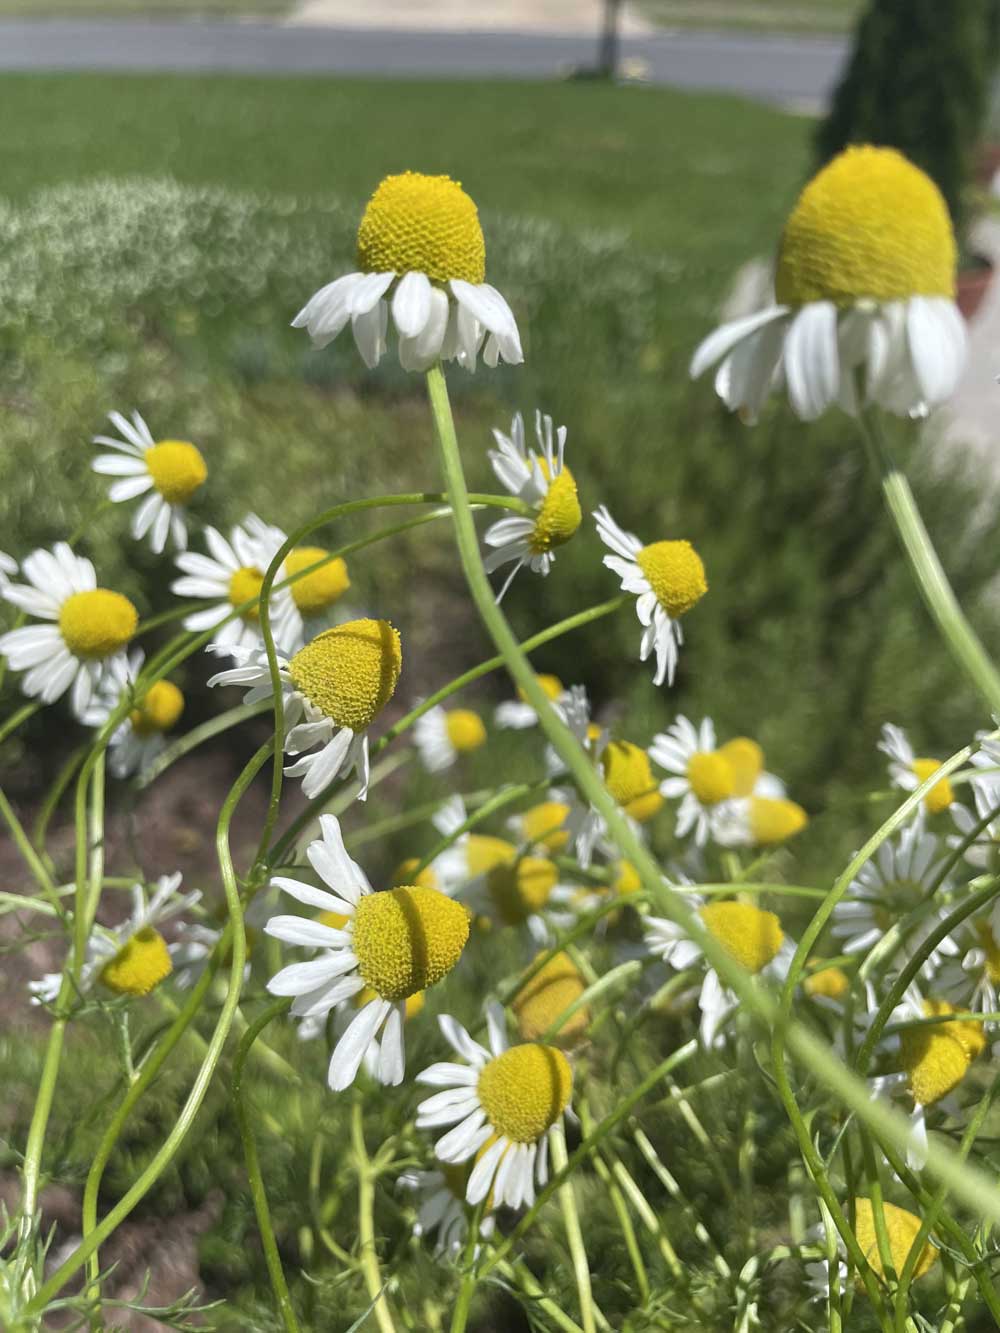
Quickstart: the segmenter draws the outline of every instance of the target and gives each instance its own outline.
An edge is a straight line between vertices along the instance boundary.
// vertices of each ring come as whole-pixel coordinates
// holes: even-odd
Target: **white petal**
[[[757,330],[787,314],[787,306],[773,306],[724,325],[705,338],[696,350],[692,359],[689,371],[691,378],[697,378],[706,370],[727,355],[746,338]]]
[[[792,407],[802,419],[808,421],[818,418],[836,400],[840,381],[839,356],[837,337],[837,310],[833,302],[821,301],[804,305],[793,320],[786,339],[784,365]]]
[[[352,1020],[333,1052],[328,1069],[328,1084],[332,1090],[337,1091],[344,1089],[352,1084],[367,1050],[391,1007],[390,1002],[382,999],[373,999],[362,1008]]]
[[[427,276],[423,272],[413,271],[403,274],[392,297],[391,306],[394,321],[401,337],[409,339],[417,338],[425,328],[431,312],[431,300],[432,286]],[[447,316],[445,308],[445,321]]]

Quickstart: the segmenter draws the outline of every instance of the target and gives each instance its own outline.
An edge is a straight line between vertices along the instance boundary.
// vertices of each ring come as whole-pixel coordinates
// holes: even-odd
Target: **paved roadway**
[[[592,61],[596,42],[578,35],[510,33],[439,33],[306,27],[259,21],[71,20],[0,21],[0,70],[211,71],[288,74],[366,74],[400,76],[546,78]],[[674,87],[724,90],[783,104],[820,105],[830,92],[845,56],[841,40],[721,34],[681,31],[627,39],[621,46],[624,59],[642,61],[649,81]]]

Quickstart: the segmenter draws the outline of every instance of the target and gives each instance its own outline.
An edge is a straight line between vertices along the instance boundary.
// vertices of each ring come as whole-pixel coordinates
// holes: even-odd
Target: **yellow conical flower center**
[[[543,908],[558,880],[558,871],[553,862],[545,858],[527,856],[519,859],[516,863],[496,865],[487,875],[487,888],[501,921],[506,925],[520,924]]]
[[[900,1035],[900,1062],[908,1077],[910,1091],[916,1103],[925,1106],[931,1105],[944,1097],[960,1084],[970,1066],[970,1057],[965,1039],[959,1040],[955,1030],[959,1024],[943,1024],[904,1029]],[[923,1010],[929,1016],[937,1011],[926,1001]]]
[[[702,805],[714,805],[733,796],[735,789],[736,778],[732,766],[724,755],[719,751],[698,751],[693,753],[688,761],[686,775],[692,791],[695,796]]]
[[[936,814],[947,810],[954,801],[954,793],[949,780],[946,776],[936,783],[924,798],[924,804],[929,813]],[[910,767],[921,784],[941,768],[941,762],[927,758],[916,758]]]
[[[803,808],[794,802],[783,798],[750,797],[750,819],[751,835],[755,844],[762,846],[777,845],[792,837],[806,826],[809,818]]]
[[[641,879],[633,864],[629,861],[624,859],[617,862],[616,876],[612,883],[612,890],[619,895],[630,895],[638,892],[641,888]]]
[[[836,157],[805,187],[785,227],[780,246],[776,278],[776,296],[780,303],[795,306],[824,299],[845,307],[865,298],[884,301],[902,300],[915,295],[953,297],[955,289],[956,245],[948,210],[940,191],[928,176],[893,148],[851,147]]]
[[[485,280],[485,244],[475,203],[449,176],[431,176],[410,172],[384,178],[368,202],[359,227],[357,239],[357,259],[360,270],[374,273],[419,271],[439,284],[457,278],[477,285]]]
[[[184,707],[184,698],[182,692],[174,683],[167,680],[159,680],[152,685],[139,705],[130,712],[130,719],[133,730],[139,736],[149,736],[165,732],[174,727],[180,718]]]
[[[911,1213],[890,1203],[882,1203],[882,1209],[893,1267],[897,1275],[901,1273],[921,1227],[921,1220]],[[878,1244],[872,1202],[866,1198],[856,1198],[855,1203],[855,1232],[859,1246],[875,1273],[881,1278],[885,1275]],[[914,1268],[913,1278],[918,1278],[927,1272],[935,1262],[939,1251],[927,1241]]]
[[[498,866],[513,863],[517,857],[517,850],[509,841],[488,835],[470,834],[466,842],[466,859],[469,876],[474,878],[487,873]]]
[[[356,733],[366,730],[393,695],[401,669],[401,647],[399,633],[385,620],[359,619],[322,632],[291,659],[289,670],[294,686],[313,705],[338,726],[348,728]]]
[[[638,746],[626,741],[615,741],[608,744],[600,758],[606,786],[616,801],[630,817],[641,823],[651,819],[664,803],[653,775],[647,753]]]
[[[456,964],[468,939],[469,921],[464,906],[440,892],[417,886],[404,886],[362,896],[355,911],[352,944],[361,977],[381,998],[398,1003],[440,981]]]
[[[764,760],[763,750],[757,742],[747,737],[737,737],[727,742],[718,749],[718,753],[728,762],[733,774],[733,795],[740,797],[750,796],[763,770]]]
[[[514,1047],[488,1062],[480,1074],[477,1087],[479,1101],[494,1131],[516,1143],[535,1143],[555,1124],[569,1103],[572,1087],[572,1072],[564,1054],[552,1046],[531,1043]]]
[[[551,482],[539,510],[529,544],[533,554],[543,554],[571,539],[578,529],[582,520],[582,514],[575,481],[569,469],[565,467]]]
[[[110,656],[123,648],[135,633],[138,623],[137,610],[125,596],[111,590],[97,589],[71,594],[60,606],[58,625],[63,641],[74,656],[89,660],[99,660]]]
[[[207,468],[203,457],[198,448],[189,442],[169,440],[155,444],[144,453],[144,461],[156,489],[168,503],[176,505],[186,504],[207,479]]]
[[[984,966],[989,980],[995,985],[1000,984],[1000,948],[989,924],[984,921],[975,922],[975,930],[981,947],[985,955]]]
[[[481,747],[486,742],[486,729],[479,715],[474,710],[456,709],[446,712],[445,725],[448,739],[454,749],[461,753],[471,752]]]
[[[166,941],[152,926],[146,926],[136,932],[102,968],[99,975],[102,983],[118,995],[145,996],[172,972],[172,963]]]
[[[569,838],[569,831],[563,827],[570,812],[569,804],[559,801],[546,801],[538,804],[521,814],[521,824],[522,836],[526,842],[543,845],[554,853],[566,848]]]
[[[420,1013],[425,1005],[425,996],[423,991],[419,991],[406,998],[404,1005],[404,1019],[408,1021]],[[360,1008],[374,999],[380,998],[370,986],[366,986],[353,997],[353,1003],[356,1008]]]
[[[317,615],[337,602],[351,585],[345,560],[337,557],[294,580],[289,586],[295,604],[303,615]],[[315,564],[329,554],[324,548],[308,546],[297,548],[288,554],[284,562],[287,575],[293,576]]]
[[[244,620],[255,621],[259,619],[259,598],[264,578],[263,571],[253,566],[242,566],[232,574],[229,582],[228,599],[231,605],[235,608],[250,600],[255,599],[253,604],[241,613]]]
[[[688,540],[659,541],[643,547],[635,557],[636,561],[646,578],[659,603],[671,618],[677,618],[693,608],[708,589],[703,562]]]
[[[537,674],[535,680],[551,703],[558,700],[565,691],[565,687],[559,678],[550,674]],[[519,686],[517,692],[518,697],[522,702],[526,702],[525,695]]]
[[[845,972],[837,967],[825,967],[817,970],[808,975],[803,983],[803,987],[806,993],[812,996],[818,996],[836,1000],[842,997],[849,987],[849,980]]]
[[[549,959],[532,979],[517,993],[512,1002],[512,1008],[517,1020],[519,1033],[524,1041],[535,1041],[545,1033],[553,1022],[582,995],[585,989],[585,982],[572,960],[566,953],[558,953]],[[560,1029],[555,1040],[563,1044],[570,1042],[584,1031],[588,1025],[590,1017],[588,1008],[584,1006],[575,1012]]]
[[[970,1062],[979,1056],[986,1047],[987,1041],[983,1023],[976,1020],[968,1019],[946,1023],[938,1026],[936,1030],[945,1032],[960,1044],[966,1052]],[[958,1012],[955,1006],[944,1000],[929,998],[923,1001],[923,1011],[926,1016],[942,1016]]]
[[[758,973],[777,956],[784,939],[779,918],[773,913],[743,902],[725,901],[707,904],[700,909],[700,916],[706,928],[732,957],[751,973]]]
[[[417,868],[420,864],[420,858],[412,857],[404,860],[398,867],[391,878],[393,887],[411,885],[431,889],[439,889],[437,877],[432,867],[428,865],[418,872]]]

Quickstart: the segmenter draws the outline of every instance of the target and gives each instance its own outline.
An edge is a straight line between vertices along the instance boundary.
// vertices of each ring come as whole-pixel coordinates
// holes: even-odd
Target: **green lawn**
[[[284,14],[291,6],[291,0],[0,0],[0,16],[32,18],[111,16],[151,17],[184,16],[269,15]]]
[[[638,0],[639,8],[652,20],[662,24],[713,29],[739,29],[817,33],[839,33],[849,30],[863,7],[864,0]]]

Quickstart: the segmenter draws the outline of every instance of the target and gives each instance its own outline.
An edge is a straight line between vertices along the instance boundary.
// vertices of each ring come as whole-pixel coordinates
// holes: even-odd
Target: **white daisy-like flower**
[[[504,729],[527,729],[538,725],[538,715],[535,709],[523,696],[518,687],[518,699],[504,702],[497,706],[494,717],[497,726]],[[557,706],[566,700],[567,691],[561,680],[555,675],[543,673],[536,675],[536,680],[550,702]]]
[[[991,782],[984,782],[974,779],[970,784],[975,808],[973,812],[960,803],[953,803],[949,810],[958,833],[948,838],[948,844],[954,848],[961,847],[963,858],[971,865],[981,870],[990,870],[996,865],[1000,843],[1000,790]]]
[[[963,922],[954,938],[958,953],[943,964],[935,985],[956,1007],[982,1013],[996,1013],[1000,1007],[1000,903],[995,903],[987,914]]]
[[[513,418],[509,437],[498,430],[493,432],[498,448],[488,453],[496,477],[507,490],[534,510],[533,517],[511,516],[500,519],[489,527],[484,536],[485,545],[492,549],[483,562],[489,574],[508,562],[514,565],[496,598],[501,601],[518,571],[525,565],[540,575],[547,575],[555,559],[553,549],[568,542],[579,528],[582,518],[575,479],[564,462],[566,427],[561,425],[554,434],[552,417],[536,411],[535,426],[538,451],[526,449],[523,419],[519,411]]]
[[[883,726],[878,749],[890,759],[888,767],[891,783],[902,791],[913,791],[942,767],[939,760],[918,757],[905,732],[897,726],[888,723]],[[955,804],[954,792],[949,777],[943,777],[924,797],[922,805],[928,814],[939,814]]]
[[[492,1195],[493,1205],[515,1208],[533,1203],[536,1187],[547,1183],[548,1133],[567,1111],[572,1093],[572,1070],[564,1054],[556,1047],[533,1042],[508,1047],[502,1008],[491,1004],[486,1011],[489,1051],[473,1039],[464,1027],[449,1015],[438,1016],[444,1038],[463,1062],[440,1062],[419,1073],[416,1081],[443,1089],[418,1106],[416,1127],[430,1129],[452,1126],[435,1144],[435,1156],[444,1163],[454,1164],[476,1159],[466,1186],[466,1201],[475,1206]]]
[[[896,150],[866,146],[849,147],[825,166],[803,191],[785,227],[777,260],[775,305],[717,328],[697,349],[690,368],[694,377],[719,364],[714,387],[727,406],[753,422],[770,390],[784,379],[794,412],[804,420],[814,420],[835,404],[853,415],[863,403],[874,403],[897,415],[922,416],[952,395],[964,369],[967,341],[965,323],[955,303],[956,243],[947,207],[935,183]]]
[[[584,685],[575,685],[562,692],[554,702],[554,708],[578,744],[594,759],[604,750],[608,738],[605,729],[592,719],[590,702]],[[566,763],[551,744],[547,744],[545,754],[546,773],[553,778],[566,774]]]
[[[415,1194],[418,1211],[413,1227],[413,1235],[419,1238],[429,1238],[436,1234],[433,1252],[437,1257],[455,1258],[464,1247],[468,1233],[469,1221],[465,1196],[469,1171],[468,1167],[443,1164],[441,1170],[413,1170],[402,1173],[398,1179],[398,1185]],[[480,1222],[480,1236],[491,1237],[495,1228],[495,1218],[488,1213]]]
[[[644,662],[656,651],[655,685],[673,684],[679,648],[683,641],[680,618],[694,607],[708,589],[703,563],[690,542],[683,540],[666,540],[644,545],[635,534],[627,532],[618,526],[604,505],[593,513],[599,536],[612,553],[603,557],[604,565],[620,576],[623,591],[636,595],[636,613],[643,630],[640,646],[640,660]]]
[[[193,906],[202,898],[199,891],[179,894],[183,876],[177,872],[158,878],[152,897],[148,897],[144,886],[136,883],[131,890],[132,912],[126,921],[113,928],[95,925],[88,940],[85,958],[78,983],[80,994],[86,994],[99,983],[116,994],[137,997],[146,995],[171,974],[173,967],[170,948],[157,927]],[[28,984],[35,1003],[53,1003],[60,989],[63,975],[55,972]]]
[[[921,1218],[889,1202],[882,1201],[881,1206],[893,1269],[897,1275],[902,1272],[922,1226]],[[854,1230],[859,1246],[878,1278],[884,1280],[885,1274],[875,1224],[873,1206],[869,1198],[859,1197],[854,1200]],[[806,1265],[807,1281],[814,1299],[828,1299],[830,1290],[829,1262],[825,1259]],[[927,1240],[913,1269],[913,1280],[919,1279],[932,1267],[938,1256],[938,1249]],[[836,1280],[843,1291],[848,1279],[846,1248],[838,1233],[837,1240],[838,1254]],[[809,1240],[819,1244],[825,1244],[825,1232],[822,1226],[810,1229]]]
[[[352,617],[344,612],[343,597],[351,585],[347,565],[342,557],[330,557],[330,552],[322,547],[309,545],[294,548],[285,556],[274,577],[270,606],[270,613],[274,638],[289,655],[320,633]],[[243,523],[248,533],[271,558],[286,541],[288,535],[275,525],[266,523],[252,513]]]
[[[268,981],[268,990],[274,995],[294,997],[290,1012],[298,1018],[318,1019],[353,1000],[367,986],[373,997],[357,1010],[332,1053],[327,1079],[332,1090],[342,1090],[352,1084],[371,1046],[378,1050],[377,1078],[382,1084],[398,1085],[405,1074],[403,1030],[407,999],[441,980],[458,961],[469,935],[468,917],[463,907],[436,890],[415,886],[403,886],[375,893],[358,865],[347,855],[337,818],[324,814],[320,820],[322,837],[308,845],[307,858],[328,891],[292,878],[276,877],[272,883],[304,905],[344,919],[340,928],[297,916],[280,915],[269,918],[265,933],[286,943],[319,951],[311,960],[289,964]]]
[[[926,1163],[928,1147],[926,1122],[928,1108],[948,1101],[952,1110],[959,1110],[952,1096],[965,1077],[973,1061],[987,1046],[983,1023],[972,1020],[957,1020],[906,1027],[885,1039],[884,1046],[891,1052],[890,1061],[898,1071],[873,1078],[871,1082],[874,1096],[903,1092],[912,1099],[911,1130],[907,1148],[907,1164],[911,1170],[921,1170]],[[915,985],[911,985],[890,1017],[890,1025],[955,1013],[952,1005],[941,999],[925,998]]]
[[[207,468],[200,450],[193,443],[172,439],[156,442],[138,410],[133,412],[131,421],[116,410],[108,416],[122,438],[98,434],[92,441],[116,452],[100,454],[92,463],[92,469],[99,474],[117,478],[109,488],[109,498],[114,502],[128,502],[143,496],[132,519],[131,532],[136,541],[149,535],[150,548],[156,553],[163,552],[169,536],[177,549],[183,551],[187,547],[186,507],[207,478]]]
[[[712,838],[719,846],[752,848],[775,847],[784,843],[804,829],[809,821],[806,811],[795,802],[783,797],[751,795],[723,801],[718,807],[712,820]]]
[[[184,694],[172,681],[162,679],[155,682],[112,734],[108,746],[108,766],[114,777],[124,779],[134,774],[142,774],[166,747],[166,734],[176,726],[184,710]],[[101,727],[118,706],[123,695],[131,691],[145,661],[145,652],[137,647],[129,653],[127,661],[127,678],[124,683],[113,677],[106,677],[82,719],[87,726]]]
[[[720,807],[738,795],[739,774],[723,748],[717,747],[714,723],[706,717],[697,727],[681,714],[665,733],[656,734],[649,748],[649,758],[671,775],[660,783],[659,794],[668,799],[681,801],[677,810],[676,835],[682,839],[692,832],[697,846],[704,846],[713,832]],[[782,787],[779,797],[785,795]]]
[[[487,736],[485,727],[479,714],[469,709],[446,709],[437,704],[421,716],[414,725],[414,742],[424,767],[431,773],[442,772],[453,765],[460,755],[477,750],[486,742]]]
[[[10,580],[12,576],[16,575],[18,571],[18,564],[16,560],[5,552],[0,551],[0,586],[7,584]]]
[[[629,823],[634,834],[642,840],[645,836],[642,827],[657,815],[665,803],[650,764],[650,753],[634,743],[623,740],[608,741],[599,754],[599,765],[605,785]],[[595,847],[599,845],[607,855],[614,855],[614,842],[606,840],[607,827],[604,817],[596,808],[574,795],[567,823],[577,859],[584,868],[589,867]]]
[[[251,514],[242,525],[233,526],[228,540],[213,527],[205,527],[204,536],[210,555],[186,551],[175,558],[183,576],[172,583],[172,591],[179,596],[205,600],[213,604],[184,617],[184,629],[196,633],[219,627],[212,649],[224,655],[235,649],[260,647],[259,598],[266,570],[284,539],[280,530],[270,527]],[[286,647],[278,628],[283,622],[279,601],[288,598],[287,592],[276,592],[270,609],[276,646]],[[249,601],[248,606],[237,615],[232,614]]]
[[[706,903],[694,894],[685,900],[697,909],[704,927],[734,959],[753,975],[784,977],[794,952],[794,947],[783,931],[779,918],[774,913],[745,902],[712,900]],[[722,1026],[739,1005],[739,998],[720,978],[704,957],[700,946],[686,935],[682,927],[665,918],[648,917],[645,922],[645,943],[649,952],[662,959],[678,973],[702,963],[705,971],[698,997],[701,1040],[707,1048],[720,1043]]]
[[[936,836],[926,831],[922,824],[914,822],[902,829],[898,836],[882,843],[875,856],[862,867],[843,898],[834,908],[831,933],[841,941],[844,953],[865,952],[881,939],[888,929],[924,903],[942,868],[944,849]],[[923,917],[907,931],[896,957],[901,960],[910,957],[937,927],[949,909],[942,907]],[[946,959],[957,956],[959,947],[951,936],[946,936],[935,948],[922,965],[921,974],[930,980]],[[952,885],[945,879],[938,891],[946,895]]]
[[[284,771],[303,780],[303,793],[311,799],[325,789],[334,779],[356,772],[360,782],[359,800],[366,797],[369,779],[368,730],[394,693],[402,666],[400,636],[388,621],[361,618],[323,632],[289,658],[275,653],[282,691],[286,754],[303,756]],[[238,653],[243,664],[210,677],[209,685],[234,685],[247,687],[244,703],[251,704],[272,697],[272,680],[265,650]]]
[[[107,674],[124,683],[128,666],[124,650],[137,629],[138,617],[134,605],[119,592],[98,587],[94,566],[89,560],[75,555],[66,543],[59,542],[49,551],[38,549],[24,559],[21,571],[28,583],[0,586],[0,596],[45,624],[21,626],[0,636],[0,651],[12,670],[25,672],[21,685],[25,694],[51,704],[71,689],[71,705],[76,717],[83,718],[94,693]]]
[[[439,360],[454,360],[472,372],[481,347],[485,363],[494,368],[501,358],[508,364],[521,364],[523,356],[517,325],[506,299],[485,280],[485,245],[476,206],[459,184],[446,177],[407,172],[384,178],[367,204],[357,235],[358,271],[341,277],[317,291],[293,321],[293,327],[306,327],[316,347],[327,346],[350,322],[359,353],[369,369],[376,367],[385,350],[390,314],[399,336],[399,360],[405,371],[425,371]]]

